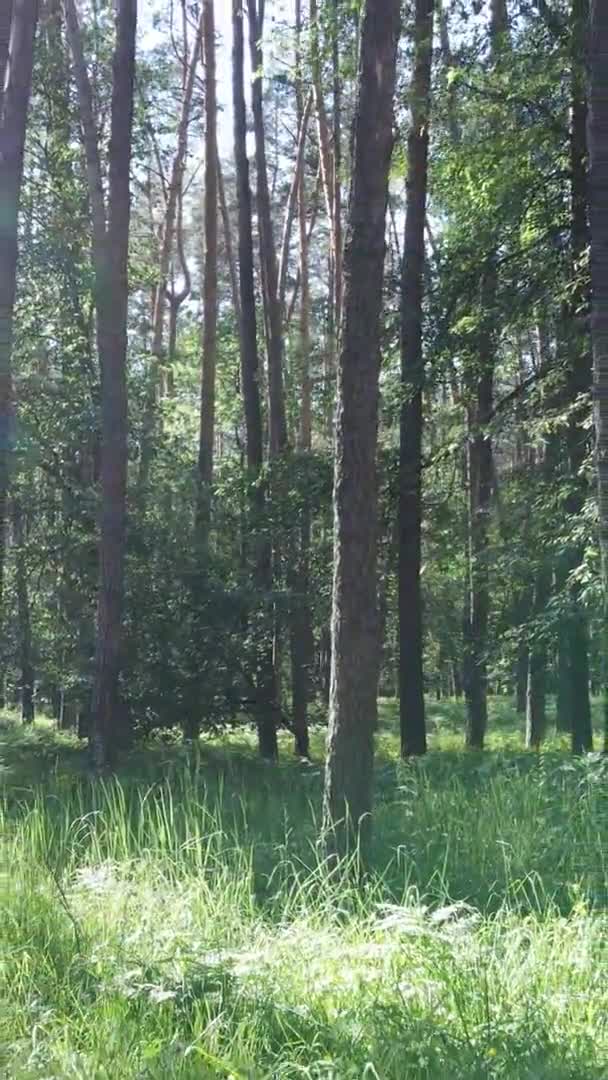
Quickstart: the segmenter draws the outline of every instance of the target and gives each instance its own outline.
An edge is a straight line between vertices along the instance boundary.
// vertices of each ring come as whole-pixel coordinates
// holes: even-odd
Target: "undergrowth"
[[[322,780],[321,731],[314,736],[316,764],[262,765],[243,734],[203,742],[194,757],[178,744],[157,744],[134,754],[116,780],[90,781],[79,744],[41,724],[29,732],[7,723],[0,731],[2,781],[0,911],[1,972],[0,1071],[10,1080],[201,1078],[379,1080],[604,1080],[608,1074],[607,871],[605,860],[607,765],[601,757],[572,760],[555,739],[541,756],[520,752],[512,717],[497,724],[489,753],[469,756],[458,750],[450,705],[436,710],[431,752],[425,760],[403,766],[397,759],[393,709],[386,705],[378,738],[373,862],[363,879],[348,866],[327,865],[317,841]]]

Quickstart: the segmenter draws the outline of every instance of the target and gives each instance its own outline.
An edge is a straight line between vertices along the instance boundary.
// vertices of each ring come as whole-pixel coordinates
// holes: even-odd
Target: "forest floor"
[[[134,754],[117,780],[91,783],[80,744],[42,722],[27,731],[7,719],[0,728],[0,1075],[11,1080],[129,1080],[306,1078],[323,1080],[605,1080],[608,1074],[608,761],[598,755],[574,761],[555,737],[541,756],[522,751],[519,723],[506,701],[493,701],[489,750],[481,756],[462,752],[462,705],[430,703],[431,752],[423,762],[399,764],[395,705],[383,702],[377,761],[373,867],[363,885],[345,867],[329,869],[316,843],[321,803],[322,731],[314,734],[317,765],[290,761],[287,736],[283,763],[271,767],[256,760],[252,741],[245,733],[202,741],[196,761],[179,744],[158,743]]]

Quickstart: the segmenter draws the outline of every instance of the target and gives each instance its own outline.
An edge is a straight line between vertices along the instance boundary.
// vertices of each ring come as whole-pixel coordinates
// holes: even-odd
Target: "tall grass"
[[[411,766],[398,764],[390,729],[380,736],[373,864],[365,878],[325,862],[317,843],[322,767],[287,764],[273,768],[257,762],[244,743],[203,744],[195,760],[178,747],[158,746],[135,756],[120,779],[94,783],[87,778],[77,745],[42,728],[28,734],[11,727],[0,731],[3,789],[1,817],[0,935],[1,949],[0,1073],[8,1078],[278,1078],[462,1080],[507,1077],[522,1080],[604,1080],[608,1074],[608,1015],[606,883],[606,765],[599,757],[576,762],[553,749],[541,757],[505,750],[505,732],[495,742],[501,748],[482,757],[447,749]]]

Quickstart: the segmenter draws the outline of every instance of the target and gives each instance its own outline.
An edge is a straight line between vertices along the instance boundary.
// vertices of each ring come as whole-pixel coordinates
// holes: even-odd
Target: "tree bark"
[[[414,33],[415,53],[411,92],[411,124],[408,142],[408,190],[401,289],[401,376],[404,397],[400,420],[399,578],[400,694],[401,754],[405,756],[424,754],[427,748],[426,735],[423,669],[423,641],[421,571],[423,393],[424,369],[422,330],[425,251],[424,242],[427,194],[430,96],[433,25],[433,0],[416,0]]]
[[[542,637],[536,632],[529,651],[526,699],[526,745],[528,749],[539,750],[545,737],[547,721],[546,716],[546,693],[547,647]],[[537,572],[534,588],[533,610],[537,621],[545,611],[549,596],[550,582],[548,567],[542,565]]]
[[[498,282],[496,251],[492,249],[487,255],[481,272],[480,293],[480,326],[478,334],[477,370],[474,374],[474,385],[469,387],[469,401],[467,409],[468,442],[467,457],[469,508],[468,533],[468,588],[464,627],[465,633],[464,679],[467,708],[465,743],[469,749],[483,749],[487,725],[487,632],[490,607],[489,580],[489,529],[494,471],[492,443],[488,427],[493,414],[495,352],[497,343],[495,307]],[[506,0],[491,0],[490,40],[492,64],[498,66],[505,46],[508,32]]]
[[[244,401],[247,462],[252,481],[252,507],[255,551],[255,579],[260,595],[260,609],[269,606],[272,587],[272,558],[270,544],[262,529],[264,514],[265,498],[260,476],[263,464],[263,442],[261,409],[258,378],[258,358],[252,226],[252,204],[246,143],[247,125],[244,83],[244,42],[242,0],[233,0],[232,12],[233,46],[232,66],[233,72],[234,135],[238,209],[240,308],[240,336],[241,381]],[[266,611],[260,610],[255,620],[254,633],[258,640],[257,698],[256,705],[259,749],[262,756],[272,760],[278,756],[277,733],[279,710],[270,627],[271,619]]]
[[[25,553],[25,532],[22,507],[16,495],[13,499],[13,537],[15,545],[15,565],[17,604],[19,653],[21,719],[24,724],[32,724],[35,718],[34,692],[35,686],[35,675],[33,657],[30,607],[27,568]]]
[[[292,685],[292,716],[296,754],[305,757],[309,755],[308,709],[311,692],[311,676],[314,653],[314,641],[309,600],[311,517],[306,494],[301,513],[301,521],[293,543],[291,579],[292,606],[290,624],[290,642]],[[304,105],[302,82],[302,53],[301,49],[302,15],[301,0],[295,0],[296,44],[296,109],[300,134],[295,177],[299,226],[300,257],[299,262],[301,284],[298,353],[301,398],[298,446],[305,454],[311,450],[312,424],[310,362],[310,302],[306,186],[304,151],[308,111],[311,104],[310,96]]]
[[[251,95],[256,154],[258,221],[260,237],[260,257],[264,297],[265,323],[267,330],[268,382],[269,396],[269,434],[270,456],[275,457],[287,447],[287,434],[283,382],[283,348],[282,315],[279,299],[277,258],[273,230],[266,156],[263,97],[263,53],[262,46],[263,24],[263,4],[253,0],[248,0],[251,65],[254,73]]]
[[[357,99],[353,132],[353,171],[344,259],[344,304],[338,376],[338,398],[334,492],[334,568],[332,610],[332,663],[328,741],[324,801],[324,827],[329,849],[342,853],[359,835],[364,846],[371,826],[374,731],[377,725],[378,629],[376,583],[377,515],[376,462],[380,352],[379,323],[382,301],[388,180],[393,141],[392,124],[400,9],[399,0],[366,0],[362,22]]]
[[[214,0],[203,0],[203,34],[205,61],[205,216],[204,222],[205,240],[205,257],[203,291],[203,349],[199,447],[200,511],[204,528],[208,526],[210,510],[211,487],[213,480],[215,425],[215,391],[217,347],[218,287],[217,255],[218,251],[218,168],[215,23]]]
[[[580,328],[581,311],[589,308],[589,296],[581,280],[581,270],[589,243],[587,165],[587,102],[584,57],[589,9],[588,0],[571,0],[571,116],[570,139],[571,205],[570,247],[572,279],[575,284],[572,297],[565,309],[565,328],[568,369],[566,396],[570,409],[566,437],[570,492],[565,508],[573,519],[581,513],[587,491],[586,481],[581,477],[581,470],[588,450],[587,411],[579,402],[591,391],[591,345],[587,331]],[[579,753],[593,748],[593,739],[589,688],[588,627],[586,614],[580,598],[580,587],[576,584],[572,587],[571,612],[564,625],[570,684],[570,727],[573,752]],[[579,563],[582,556],[580,549],[569,553],[564,570],[566,580]]]
[[[120,742],[126,742],[129,737],[119,691],[122,645],[126,527],[127,447],[127,400],[126,371],[128,286],[128,252],[130,213],[130,176],[137,0],[118,0],[116,11],[116,36],[112,62],[112,89],[107,220],[92,99],[74,0],[66,0],[66,23],[72,51],[87,164],[93,223],[93,252],[98,349],[101,371],[101,514],[99,556],[100,561],[95,668],[90,735],[92,762],[96,771],[103,772],[113,765]]]
[[[5,0],[0,9],[0,116],[1,118],[2,104],[7,70],[11,30],[12,12],[12,0]]]
[[[599,535],[601,558],[603,599],[602,652],[602,693],[604,720],[604,750],[608,752],[608,10],[602,0],[591,0],[589,130],[592,310],[593,384]]]
[[[7,47],[7,19],[11,5],[5,5],[0,19],[0,75],[4,92],[0,97],[0,261],[0,633],[4,636],[5,614],[5,593],[4,586],[7,538],[8,501],[12,452],[14,415],[12,364],[13,324],[18,256],[18,223],[27,119],[31,87],[34,43],[38,14],[38,0],[14,0],[10,30],[10,60]],[[2,694],[4,681],[1,671]]]

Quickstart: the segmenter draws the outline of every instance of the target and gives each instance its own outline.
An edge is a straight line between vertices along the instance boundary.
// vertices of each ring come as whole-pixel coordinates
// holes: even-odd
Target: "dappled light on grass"
[[[322,767],[289,762],[270,767],[257,761],[236,738],[202,745],[194,760],[177,744],[137,752],[120,778],[91,783],[77,742],[41,727],[30,733],[9,726],[2,730],[3,800],[2,952],[5,1005],[0,1018],[1,1067],[10,1078],[77,1077],[120,1077],[359,1078],[491,1078],[597,1080],[604,1077],[608,1050],[606,963],[605,764],[600,758],[576,761],[554,751],[541,756],[500,750],[481,756],[448,751],[408,765],[398,763],[390,730],[380,734],[373,866],[364,881],[325,862],[317,843]]]

